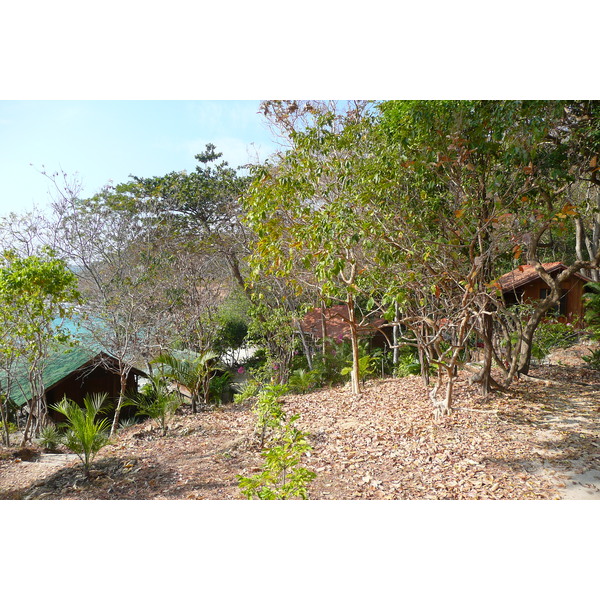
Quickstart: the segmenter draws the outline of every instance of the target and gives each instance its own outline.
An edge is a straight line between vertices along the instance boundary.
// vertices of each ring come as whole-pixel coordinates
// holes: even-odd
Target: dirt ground
[[[546,365],[532,370],[532,375],[549,381],[521,381],[507,394],[495,394],[483,399],[463,376],[456,385],[455,412],[439,423],[432,421],[430,405],[420,378],[414,377],[367,382],[363,395],[355,397],[345,388],[327,389],[311,394],[286,397],[285,412],[301,415],[298,426],[308,433],[313,450],[303,464],[318,475],[308,488],[310,499],[600,499],[600,373],[581,366],[581,350],[573,354],[576,366]],[[236,476],[257,473],[262,462],[254,433],[254,418],[251,402],[203,411],[196,416],[186,412],[177,416],[165,438],[150,422],[123,430],[113,444],[99,452],[89,478],[85,479],[77,456],[41,454],[34,449],[0,448],[0,499],[242,499]],[[566,352],[553,361],[568,365]]]

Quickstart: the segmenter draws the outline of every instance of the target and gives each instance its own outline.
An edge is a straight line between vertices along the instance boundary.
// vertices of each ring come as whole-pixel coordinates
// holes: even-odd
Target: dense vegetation
[[[451,413],[453,388],[460,369],[480,348],[473,377],[483,394],[504,388],[529,371],[531,361],[565,338],[563,325],[544,323],[546,312],[560,301],[561,283],[579,271],[596,281],[600,258],[600,103],[591,101],[445,101],[331,102],[269,101],[261,109],[281,139],[281,151],[243,176],[224,162],[212,144],[200,155],[194,173],[178,172],[106,186],[91,198],[82,198],[77,185],[62,174],[45,173],[57,189],[51,215],[15,215],[1,224],[3,251],[0,278],[2,340],[0,350],[2,422],[8,444],[9,421],[16,408],[9,401],[16,363],[28,364],[31,390],[24,444],[46,424],[47,409],[40,375],[53,344],[66,342],[65,318],[115,358],[122,386],[110,433],[118,428],[121,409],[133,400],[126,398],[126,381],[133,364],[158,377],[149,397],[137,399],[146,414],[158,418],[165,433],[168,413],[178,407],[158,381],[182,384],[191,392],[192,407],[219,401],[236,371],[248,376],[237,397],[258,397],[258,411],[278,384],[298,393],[349,380],[355,394],[367,376],[419,372],[428,386],[436,418]],[[259,419],[275,419],[277,427],[262,478],[242,481],[249,496],[303,495],[311,474],[295,468],[305,445],[303,434],[293,427],[294,417],[273,417],[274,404]],[[532,265],[551,291],[544,299],[526,305],[506,306],[496,279],[524,263]],[[308,309],[346,305],[348,336],[316,342],[304,333],[301,322]],[[376,315],[387,318],[389,350],[376,352],[360,341],[359,329]],[[560,261],[568,267],[555,278],[543,269],[543,262]],[[248,347],[256,351],[251,358],[242,353]]]

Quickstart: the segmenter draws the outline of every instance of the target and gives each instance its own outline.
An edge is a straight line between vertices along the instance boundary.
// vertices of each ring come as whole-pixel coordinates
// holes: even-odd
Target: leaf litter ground
[[[302,415],[297,426],[308,432],[313,451],[304,464],[318,474],[309,487],[310,499],[541,499],[600,498],[600,373],[585,368],[553,366],[534,369],[533,375],[555,382],[521,381],[507,394],[495,394],[483,399],[463,374],[456,386],[455,413],[438,423],[432,421],[430,404],[419,376],[367,382],[364,393],[355,398],[347,388],[326,389],[310,394],[285,397],[285,412]],[[262,461],[253,433],[255,419],[249,403],[204,411],[195,416],[185,412],[177,417],[165,438],[148,422],[122,431],[114,444],[101,450],[87,480],[76,458],[64,455],[60,458],[12,448],[0,450],[0,499],[242,499],[235,476],[257,473]]]

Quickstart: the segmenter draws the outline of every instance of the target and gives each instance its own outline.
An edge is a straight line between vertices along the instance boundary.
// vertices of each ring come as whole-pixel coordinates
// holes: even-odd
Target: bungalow
[[[300,323],[303,333],[308,335],[314,340],[322,340],[323,336],[340,342],[345,339],[350,339],[350,333],[349,314],[347,305],[337,305],[324,310],[316,308],[306,314]],[[387,343],[382,328],[386,326],[386,320],[382,318],[375,318],[358,326],[358,338],[369,339],[372,347],[386,347]]]
[[[535,301],[546,298],[550,292],[550,288],[543,280],[532,265],[523,265],[504,275],[497,280],[507,306],[528,301]],[[583,317],[585,311],[583,301],[584,286],[590,279],[579,273],[575,273],[562,283],[561,289],[562,293],[559,304],[554,311],[559,321],[582,325]],[[567,268],[562,262],[542,263],[543,267],[551,276],[555,277]]]
[[[43,372],[43,381],[46,393],[47,406],[59,403],[64,396],[83,406],[84,396],[96,393],[107,394],[110,401],[117,402],[120,392],[120,379],[117,368],[117,360],[105,352],[94,350],[81,346],[75,346],[56,351],[49,358]],[[28,378],[22,368],[16,376],[11,389],[10,398],[17,407],[23,409],[31,398]],[[135,392],[138,388],[138,378],[146,376],[142,371],[132,366],[127,381],[127,392]],[[50,416],[55,421],[65,420],[63,416],[50,409]]]

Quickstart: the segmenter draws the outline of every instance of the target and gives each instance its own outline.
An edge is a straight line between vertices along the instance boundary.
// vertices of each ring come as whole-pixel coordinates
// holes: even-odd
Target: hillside
[[[600,498],[600,374],[585,368],[556,366],[536,369],[535,376],[554,379],[554,383],[521,381],[509,395],[498,394],[484,400],[464,380],[456,386],[456,411],[441,423],[433,422],[420,377],[368,382],[365,392],[356,399],[343,387],[310,394],[286,397],[286,413],[300,413],[300,428],[309,432],[313,451],[304,464],[318,474],[310,489],[310,499],[529,499]],[[85,481],[78,461],[23,454],[16,449],[3,449],[0,464],[0,499],[241,499],[235,475],[256,472],[262,461],[254,440],[251,403],[208,410],[195,416],[185,413],[178,416],[164,439],[149,422],[122,431],[115,444],[100,451],[89,481]]]

